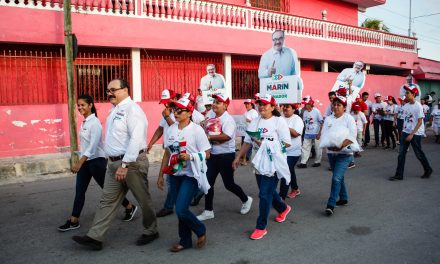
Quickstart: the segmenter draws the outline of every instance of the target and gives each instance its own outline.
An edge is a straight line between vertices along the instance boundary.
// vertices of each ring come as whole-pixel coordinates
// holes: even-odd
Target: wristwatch
[[[123,162],[121,166],[121,167],[125,169],[126,168],[128,167],[128,164]]]

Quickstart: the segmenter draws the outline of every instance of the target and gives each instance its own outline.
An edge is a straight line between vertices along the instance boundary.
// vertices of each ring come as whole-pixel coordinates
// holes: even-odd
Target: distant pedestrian
[[[391,96],[387,96],[386,101],[387,105],[384,109],[384,113],[383,120],[386,145],[383,149],[388,149],[391,147],[390,144],[390,138],[392,143],[392,148],[395,149],[396,147],[396,140],[394,136],[393,129],[394,131],[394,122],[395,116],[397,113],[397,105],[395,99]]]
[[[385,148],[385,141],[384,124],[383,120],[384,114],[385,116],[384,110],[387,104],[386,103],[382,101],[382,98],[380,93],[375,93],[375,98],[376,102],[372,104],[371,110],[372,108],[373,119],[375,142],[376,143],[375,147],[378,147],[380,142],[381,143],[383,148],[384,146]],[[379,134],[380,136],[380,141],[379,140]],[[379,132],[380,129],[381,135]]]
[[[85,202],[85,195],[91,179],[93,177],[100,187],[103,188],[107,164],[103,147],[102,136],[102,125],[97,117],[97,113],[93,98],[89,95],[82,95],[78,97],[78,110],[84,118],[80,128],[80,158],[78,162],[72,166],[72,172],[77,173],[76,180],[76,189],[74,202],[71,216],[64,225],[58,227],[59,231],[63,232],[79,228],[80,227],[79,218]],[[137,207],[124,198],[121,205],[126,207],[124,221],[131,221],[137,211]]]
[[[421,147],[421,140],[425,133],[425,126],[423,121],[424,117],[423,109],[420,103],[416,101],[416,97],[418,94],[418,90],[415,86],[414,88],[405,87],[406,93],[405,95],[407,102],[402,108],[404,117],[404,122],[403,129],[400,141],[400,145],[397,168],[396,169],[395,175],[389,178],[390,181],[403,180],[404,169],[406,156],[409,145],[411,145],[417,158],[421,163],[425,172],[420,178],[429,178],[433,171]]]

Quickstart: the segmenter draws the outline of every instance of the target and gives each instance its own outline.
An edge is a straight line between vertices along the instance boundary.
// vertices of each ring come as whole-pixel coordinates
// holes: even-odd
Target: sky
[[[411,31],[416,33],[418,39],[419,57],[440,61],[440,0],[412,0],[412,22]],[[409,12],[410,0],[387,0],[386,4],[370,8],[369,7],[365,13],[359,12],[359,25],[367,18],[373,18],[382,20],[385,25],[389,27],[392,33],[402,35],[408,36],[409,20]]]

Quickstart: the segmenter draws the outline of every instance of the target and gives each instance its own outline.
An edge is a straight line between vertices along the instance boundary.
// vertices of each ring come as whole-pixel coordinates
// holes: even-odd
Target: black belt
[[[108,157],[110,161],[111,160],[113,162],[120,160],[122,160],[124,156],[125,155],[122,155],[118,156],[112,156],[114,157],[110,156]],[[144,153],[146,151],[144,150],[140,150],[139,153],[140,154]]]

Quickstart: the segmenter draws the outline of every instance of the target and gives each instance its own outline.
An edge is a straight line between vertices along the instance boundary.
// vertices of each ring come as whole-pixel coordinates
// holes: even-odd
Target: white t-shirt
[[[371,109],[372,107],[372,112],[376,112],[380,109],[385,110],[385,108],[387,105],[387,103],[383,102],[379,102],[381,103],[373,103]],[[382,120],[383,118],[384,117],[377,113],[375,113],[373,118],[378,120]]]
[[[367,120],[365,114],[363,112],[359,111],[357,114],[353,113],[351,115],[355,121],[358,133],[359,132],[363,132],[363,128],[364,124],[367,124]]]
[[[435,127],[440,127],[440,109],[437,108],[433,110],[431,114],[432,120],[432,125]]]
[[[200,125],[201,122],[205,120],[204,114],[203,116],[199,111],[198,111],[194,109],[193,113],[192,114],[192,120],[195,124]]]
[[[163,139],[165,143],[166,140],[168,135],[167,132],[170,126],[169,125],[163,116],[160,121],[159,126],[163,128]],[[173,113],[171,113],[170,116],[170,117],[175,123],[175,117]]]
[[[168,128],[168,137],[165,142],[165,147],[170,151],[171,155],[177,155],[183,151],[189,154],[199,152],[203,152],[211,148],[207,137],[202,127],[192,122],[187,126],[181,130],[178,128],[178,124],[177,122]],[[177,176],[185,175],[190,177],[194,175],[191,168],[191,162],[187,162],[187,165],[183,168],[175,173],[174,175]],[[186,144],[186,146],[181,146]]]
[[[394,121],[394,114],[397,113],[397,106],[396,104],[390,105],[388,103],[384,110],[385,114],[386,115],[382,118],[385,120],[392,121]]]
[[[424,104],[422,106],[424,114],[426,115],[429,114],[430,109],[428,105]]]
[[[424,116],[423,109],[420,103],[416,101],[416,102],[412,104],[410,103],[406,103],[403,107],[402,106],[404,119],[403,132],[410,134],[416,126],[418,122],[418,119],[422,118],[423,120]],[[415,134],[423,136],[424,134],[424,122],[422,122],[421,126]]]
[[[291,146],[287,148],[286,149],[287,156],[300,156],[301,154],[301,135],[303,131],[304,127],[304,123],[302,119],[297,115],[293,114],[290,118],[284,117],[289,129],[291,128],[298,132],[299,136],[297,137],[291,137]],[[290,135],[290,130],[289,133]]]
[[[214,111],[212,109],[210,110],[205,114],[205,118],[206,120],[208,119],[215,118],[216,115]]]
[[[258,117],[259,116],[258,112],[254,109],[250,109],[250,110],[245,112],[244,115],[245,121],[247,125],[248,126],[251,122],[254,119]],[[250,121],[246,121],[246,119],[249,119]]]
[[[397,116],[398,119],[404,119],[402,105],[398,105],[396,108]]]
[[[199,95],[198,95],[196,99],[196,101],[197,111],[201,112],[201,113],[206,111],[206,109],[204,103],[203,96]]]
[[[331,103],[327,106],[324,116],[324,118],[329,116],[333,114],[332,107],[332,103],[330,102]]]
[[[350,137],[355,139],[357,136],[357,129],[355,121],[352,116],[346,113],[344,113],[341,117],[337,118],[333,115],[330,116],[325,119],[322,131],[321,141],[322,140],[328,135],[326,135],[329,130],[332,127],[341,126],[346,127],[348,128]],[[345,154],[353,154],[351,153],[353,152],[348,149],[344,149],[341,151]],[[340,152],[334,151],[327,149],[327,153],[340,153]]]
[[[283,117],[279,117],[273,116],[269,119],[265,119],[260,116],[251,122],[248,127],[248,131],[255,132],[259,131],[262,138],[273,140],[278,140],[285,143],[291,145],[291,138],[289,129],[287,124]],[[245,136],[244,142],[251,144],[254,143],[253,146],[255,154],[259,147],[255,142],[253,142],[250,136],[247,133]]]
[[[220,144],[212,144],[212,149],[211,154],[216,154],[235,153],[235,143],[236,125],[235,121],[231,115],[226,111],[219,117],[219,118],[222,125],[222,132],[231,138],[227,141]]]
[[[319,110],[318,109],[314,107],[310,112],[306,110],[305,110],[303,114],[303,118],[305,126],[305,134],[318,134],[320,130],[321,124],[323,123],[323,119],[321,114]]]

